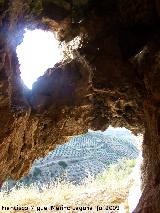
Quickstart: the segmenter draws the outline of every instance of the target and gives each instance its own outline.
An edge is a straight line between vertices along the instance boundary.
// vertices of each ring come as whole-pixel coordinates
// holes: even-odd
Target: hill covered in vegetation
[[[4,184],[9,189],[18,184],[29,185],[36,182],[41,185],[46,184],[52,181],[59,179],[71,182],[75,184],[79,184],[86,178],[90,176],[95,177],[101,173],[112,164],[116,164],[124,159],[129,160],[138,158],[138,150],[137,145],[138,141],[137,137],[128,130],[124,128],[115,128],[109,127],[105,132],[97,131],[93,131],[89,130],[86,134],[80,135],[73,137],[65,144],[57,147],[54,151],[50,152],[48,156],[39,159],[34,162],[33,166],[28,175],[17,182],[9,179],[8,184]]]

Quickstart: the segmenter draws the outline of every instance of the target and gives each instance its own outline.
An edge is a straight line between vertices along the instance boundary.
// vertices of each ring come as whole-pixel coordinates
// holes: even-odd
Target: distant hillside
[[[9,188],[11,188],[16,184],[24,183],[28,185],[35,182],[43,183],[47,183],[58,178],[68,180],[74,183],[80,183],[85,178],[89,175],[95,176],[99,174],[110,165],[116,163],[124,158],[129,159],[137,159],[139,152],[137,148],[137,137],[133,135],[130,131],[123,128],[115,128],[110,127],[104,132],[99,131],[95,132],[90,130],[86,134],[77,136],[71,138],[69,142],[65,144],[60,146],[56,149],[48,154],[45,158],[37,159],[34,163],[31,170],[27,176],[19,181],[17,183],[11,180],[8,181],[9,185]]]

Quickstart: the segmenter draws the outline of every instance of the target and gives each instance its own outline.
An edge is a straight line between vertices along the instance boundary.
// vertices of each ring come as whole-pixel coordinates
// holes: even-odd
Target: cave
[[[0,146],[1,150],[0,159],[0,185],[9,177],[15,180],[27,175],[35,159],[46,156],[50,151],[55,149],[57,145],[64,144],[70,136],[86,133],[88,129],[104,131],[110,124],[114,127],[126,127],[136,134],[144,134],[144,140],[142,146],[143,163],[141,172],[142,180],[142,195],[134,213],[159,213],[160,205],[160,150],[159,146],[160,134],[160,93],[159,85],[160,81],[159,66],[159,28],[160,4],[158,0],[151,1],[147,0],[102,0],[59,0],[0,0],[0,114],[1,118],[0,127]],[[57,40],[65,45],[64,55],[73,55],[65,58],[47,70],[33,85],[31,91],[24,85],[21,79],[20,65],[16,53],[16,49],[22,42],[25,29],[33,30],[39,29],[56,33]],[[72,42],[77,37],[81,38],[76,48],[72,48]]]

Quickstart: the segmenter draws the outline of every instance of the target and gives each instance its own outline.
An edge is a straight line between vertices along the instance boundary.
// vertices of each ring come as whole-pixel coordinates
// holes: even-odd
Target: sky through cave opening
[[[54,67],[54,65],[62,60],[62,56],[59,42],[55,37],[54,33],[49,31],[45,31],[40,29],[28,30],[30,29],[25,29],[25,31],[22,43],[17,46],[16,52],[18,57],[20,68],[20,74],[21,78],[26,86],[30,89],[32,89],[32,86],[35,81],[37,81],[38,77],[42,76],[48,68],[50,68]]]

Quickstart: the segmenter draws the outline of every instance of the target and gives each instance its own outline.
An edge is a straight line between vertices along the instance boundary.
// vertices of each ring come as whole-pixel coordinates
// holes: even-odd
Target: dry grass
[[[93,177],[89,177],[85,180],[83,184],[75,186],[71,183],[57,181],[56,183],[51,183],[47,186],[43,186],[42,192],[39,191],[37,186],[33,185],[29,187],[22,187],[19,189],[14,188],[11,192],[0,192],[0,197],[1,205],[9,207],[19,205],[19,207],[26,206],[30,207],[34,205],[34,210],[24,211],[17,211],[13,210],[5,211],[0,210],[0,212],[37,212],[36,207],[42,206],[48,207],[48,211],[40,211],[43,212],[66,212],[70,213],[81,212],[97,212],[96,206],[100,206],[105,207],[108,205],[121,205],[121,211],[116,211],[119,213],[123,213],[127,212],[122,208],[122,205],[125,201],[127,197],[128,193],[128,187],[130,183],[128,180],[128,176],[131,172],[134,165],[135,165],[135,161],[131,160],[130,161],[126,161],[117,166],[112,166],[109,170],[103,171],[105,172],[95,179]],[[53,210],[49,210],[51,206],[62,206],[60,205],[71,207],[73,208],[78,207],[92,207],[93,209],[88,211],[76,210],[66,210],[61,211]],[[103,210],[99,212],[108,212]]]

